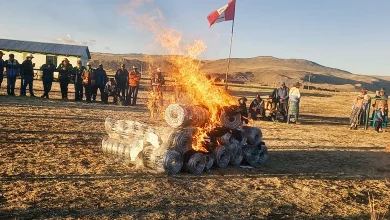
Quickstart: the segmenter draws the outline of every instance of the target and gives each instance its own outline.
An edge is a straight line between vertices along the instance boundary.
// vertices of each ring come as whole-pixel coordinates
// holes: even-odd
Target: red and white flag
[[[236,0],[231,0],[231,1],[222,7],[216,10],[209,14],[207,18],[210,24],[210,28],[213,24],[221,22],[226,21],[234,20],[235,12],[235,6]]]

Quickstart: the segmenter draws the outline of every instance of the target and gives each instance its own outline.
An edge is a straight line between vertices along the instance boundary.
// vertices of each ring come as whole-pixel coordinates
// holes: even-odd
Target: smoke
[[[132,24],[139,30],[144,30],[151,31],[155,37],[155,43],[162,46],[164,48],[168,49],[171,54],[182,54],[180,50],[180,44],[182,40],[182,34],[178,31],[174,29],[168,27],[166,23],[165,18],[161,10],[156,5],[154,0],[132,0],[127,4],[120,6],[120,12],[125,15],[128,16]]]
[[[221,123],[219,119],[220,110],[227,106],[235,105],[237,102],[235,98],[231,96],[225,91],[215,86],[200,69],[200,62],[194,59],[206,50],[206,46],[201,40],[196,40],[189,44],[183,43],[183,37],[181,32],[171,28],[167,25],[162,12],[158,9],[153,0],[131,0],[128,4],[121,7],[121,12],[128,16],[131,22],[137,29],[151,31],[155,38],[156,44],[168,50],[170,55],[168,59],[176,69],[173,76],[185,91],[186,96],[190,98],[191,104],[204,106],[209,111],[211,116],[209,120],[203,128],[197,128],[192,145],[192,148],[196,150],[204,150],[203,145],[204,138],[207,137],[207,132],[212,130],[213,128]],[[151,91],[149,101],[147,105],[153,117],[154,107],[158,96]]]

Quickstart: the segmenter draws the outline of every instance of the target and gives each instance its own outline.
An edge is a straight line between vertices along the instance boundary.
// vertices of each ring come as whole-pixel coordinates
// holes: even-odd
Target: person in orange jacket
[[[92,92],[92,87],[96,85],[95,70],[91,68],[91,64],[89,63],[87,63],[87,68],[84,70],[83,75],[83,83],[85,90],[86,99],[87,103],[89,103],[91,102]]]
[[[129,73],[129,91],[128,95],[129,103],[130,105],[135,106],[136,104],[137,97],[139,86],[140,81],[141,77],[141,73],[139,71],[138,73],[138,68],[135,66],[133,66],[133,70]]]

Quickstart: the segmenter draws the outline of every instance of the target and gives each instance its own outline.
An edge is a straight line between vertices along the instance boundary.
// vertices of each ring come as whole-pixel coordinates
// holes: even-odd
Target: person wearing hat
[[[162,97],[162,86],[165,85],[165,80],[160,68],[157,68],[157,72],[153,73],[151,80],[151,86],[153,87],[153,91],[156,92],[158,91]]]
[[[160,68],[157,68],[156,72],[153,73],[151,79],[151,85],[153,93],[152,98],[151,104],[152,110],[151,108],[152,111],[157,110],[157,113],[161,112],[163,105],[163,87],[165,84],[165,80]]]
[[[69,62],[67,58],[64,58],[64,59],[61,64],[57,67],[57,71],[59,72],[58,78],[60,85],[62,100],[67,100],[68,98],[68,91],[69,79],[71,76],[73,69],[73,67]]]
[[[6,66],[7,84],[7,94],[13,96],[15,96],[15,91],[14,93],[16,81],[17,76],[19,73],[20,64],[19,63],[15,58],[14,60],[14,54],[9,54],[9,60],[6,61]]]
[[[129,92],[128,96],[129,104],[133,106],[137,105],[136,104],[138,92],[140,80],[141,78],[141,74],[136,66],[133,66],[133,70],[129,73]]]
[[[277,107],[277,103],[276,100],[273,95],[269,95],[269,96],[265,105],[265,118],[270,121],[274,121],[273,122],[277,121],[276,116],[278,111]]]
[[[364,124],[365,106],[365,102],[367,105],[369,101],[369,97],[367,94],[367,90],[364,86],[361,90],[361,93],[355,98],[354,103],[352,107],[352,111],[350,117],[350,130],[357,129],[359,125],[360,125]]]
[[[288,102],[289,98],[289,88],[287,87],[286,86],[285,82],[280,82],[280,87],[274,90],[273,94],[272,94],[275,99],[276,103],[277,103],[278,107],[277,106],[279,112],[283,117],[283,121],[287,121]]]
[[[83,74],[86,69],[82,64],[82,61],[78,59],[77,64],[73,69],[73,73],[72,71],[74,81],[75,93],[75,101],[82,101],[83,99]]]
[[[89,103],[91,102],[92,94],[92,88],[96,85],[95,70],[92,68],[90,63],[87,63],[87,67],[83,74],[83,83],[85,91],[86,98],[86,102]]]
[[[5,62],[2,58],[4,54],[5,55],[1,50],[0,53],[0,87],[1,89],[1,85],[3,81],[5,69]]]
[[[259,96],[261,95],[257,95],[255,99],[252,102],[249,107],[249,112],[253,120],[258,120],[264,118],[264,100]]]
[[[245,122],[247,125],[249,121],[248,118],[248,112],[246,102],[247,102],[247,98],[246,97],[242,97],[238,99],[240,112],[242,117],[242,122]]]
[[[20,96],[26,96],[26,89],[28,85],[29,87],[30,98],[31,97],[35,97],[33,90],[34,70],[35,63],[32,63],[32,59],[34,58],[32,54],[29,54],[26,56],[26,60],[22,63],[21,68],[21,81]]]
[[[294,86],[290,89],[289,94],[289,98],[288,111],[287,122],[289,125],[291,115],[294,115],[296,124],[300,124],[299,119],[298,121],[299,115],[299,106],[301,97],[300,90],[301,83],[298,82],[294,84]]]
[[[125,68],[125,64],[121,64],[121,68],[117,70],[116,75],[115,73],[115,78],[117,83],[117,87],[119,91],[119,96],[121,96],[123,100],[124,99],[125,99],[127,95],[128,81],[129,73],[127,69]]]
[[[51,90],[53,80],[54,76],[54,72],[56,69],[55,65],[54,65],[50,59],[48,59],[46,63],[47,64],[43,64],[40,69],[41,70],[43,74],[42,77],[42,81],[44,90],[44,94],[40,97],[49,99],[49,93]]]
[[[385,89],[384,88],[380,88],[379,93],[380,98],[383,99],[388,99],[388,97],[385,92]]]
[[[99,90],[101,98],[102,103],[106,103],[106,98],[104,90],[108,79],[107,80],[107,75],[105,70],[104,69],[102,64],[99,64],[97,69],[95,71],[96,84],[93,88],[92,93],[92,98],[94,102],[96,101],[97,91]]]

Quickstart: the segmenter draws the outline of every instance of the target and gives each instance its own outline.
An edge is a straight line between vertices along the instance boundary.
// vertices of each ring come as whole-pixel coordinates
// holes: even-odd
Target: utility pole
[[[308,90],[310,90],[311,81],[311,77],[312,73],[310,71],[309,76],[309,81]]]

